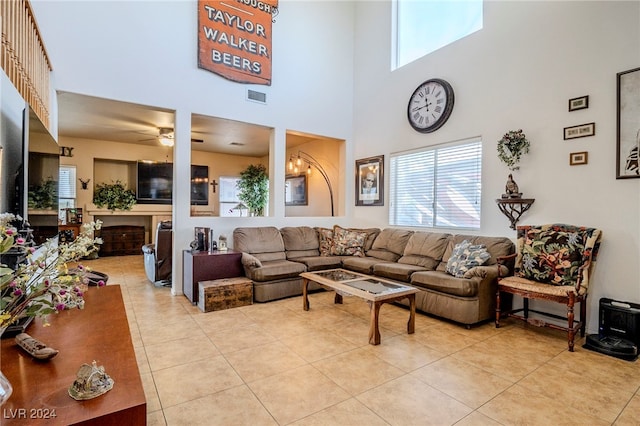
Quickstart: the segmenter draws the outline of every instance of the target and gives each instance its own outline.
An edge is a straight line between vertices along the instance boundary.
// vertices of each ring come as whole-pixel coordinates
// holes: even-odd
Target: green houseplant
[[[268,177],[265,165],[249,165],[246,169],[241,172],[237,187],[239,191],[238,196],[241,201],[248,207],[251,215],[258,216],[263,216],[265,207],[268,199]]]
[[[110,184],[102,183],[97,185],[94,193],[93,202],[98,208],[106,207],[108,209],[113,211],[118,210],[131,210],[136,203],[136,197],[134,191],[127,189],[121,181],[118,180],[114,183]]]
[[[529,152],[530,143],[521,129],[514,131],[509,131],[498,141],[497,150],[499,159],[508,166],[510,170],[518,170],[519,168],[518,164],[522,156],[523,155]]]
[[[57,208],[58,200],[58,183],[51,177],[49,177],[40,184],[32,187],[28,192],[28,208],[35,209],[42,209],[44,210]]]

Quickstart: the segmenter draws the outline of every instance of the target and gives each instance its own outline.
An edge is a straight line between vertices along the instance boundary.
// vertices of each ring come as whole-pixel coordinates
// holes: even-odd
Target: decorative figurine
[[[513,178],[512,174],[508,174],[508,179],[505,186],[505,194],[503,194],[502,198],[521,198],[522,194],[522,193],[519,192],[519,189],[517,184]]]
[[[105,372],[103,365],[98,367],[95,360],[93,360],[92,365],[84,364],[82,365],[77,374],[77,378],[68,390],[69,395],[76,400],[86,400],[94,398],[105,393],[113,388],[114,382]]]
[[[19,333],[15,338],[16,344],[28,353],[33,357],[39,360],[48,360],[56,356],[60,352],[57,350],[49,347],[42,342],[32,337],[26,333]]]

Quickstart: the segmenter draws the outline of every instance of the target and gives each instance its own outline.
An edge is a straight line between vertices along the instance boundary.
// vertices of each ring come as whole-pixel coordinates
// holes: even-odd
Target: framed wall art
[[[285,206],[293,206],[308,205],[308,195],[307,176],[304,174],[297,176],[285,176]]]
[[[639,151],[640,149],[640,68],[629,70],[617,74],[617,135],[616,178],[619,179],[640,177]]]
[[[383,155],[356,160],[356,174],[355,178],[356,206],[380,206],[384,205],[384,155]]]
[[[586,95],[580,97],[569,99],[568,110],[569,112],[588,108],[589,106],[589,97],[590,96]]]
[[[595,135],[595,123],[587,123],[580,125],[569,127],[564,128],[564,140],[586,137]]]
[[[584,151],[585,152],[578,152],[570,153],[570,164],[571,166],[578,165],[586,165],[588,162],[588,152]]]

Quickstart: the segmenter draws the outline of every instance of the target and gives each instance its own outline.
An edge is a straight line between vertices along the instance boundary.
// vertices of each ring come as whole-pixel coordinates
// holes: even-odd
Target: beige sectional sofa
[[[254,282],[254,298],[256,302],[264,302],[302,294],[300,272],[341,268],[389,279],[411,285],[421,290],[416,295],[416,305],[418,310],[452,320],[468,326],[495,317],[496,280],[499,267],[501,276],[511,274],[508,267],[498,265],[496,259],[514,253],[515,247],[510,239],[502,237],[490,237],[407,230],[396,228],[347,229],[336,226],[332,229],[301,226],[278,229],[274,227],[244,227],[234,229],[234,249],[243,252],[243,264],[246,275]],[[447,266],[452,255],[456,258],[464,241],[473,248],[486,247],[485,259],[490,256],[483,265],[455,271],[460,277],[447,272]],[[321,288],[313,283],[309,288],[313,290]],[[333,234],[337,238],[331,242]]]

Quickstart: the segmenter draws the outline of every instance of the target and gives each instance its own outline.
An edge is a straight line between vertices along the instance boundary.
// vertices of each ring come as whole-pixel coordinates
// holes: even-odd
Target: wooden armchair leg
[[[570,352],[574,352],[574,341],[575,337],[574,322],[574,317],[575,293],[569,293],[569,298],[567,306],[568,333],[568,347]]]
[[[496,328],[500,328],[500,317],[501,313],[500,304],[500,291],[498,290],[496,294],[496,299],[495,318],[495,324]]]

